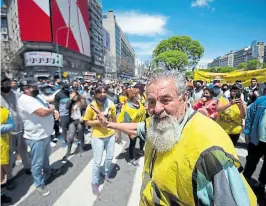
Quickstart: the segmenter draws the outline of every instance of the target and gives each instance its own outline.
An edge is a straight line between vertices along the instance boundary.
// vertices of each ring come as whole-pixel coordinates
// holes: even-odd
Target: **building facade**
[[[104,68],[99,66],[94,65],[97,60],[104,62],[100,58],[96,57],[96,61],[92,57],[96,50],[91,51],[91,41],[96,42],[95,38],[90,39],[91,31],[90,29],[89,4],[88,0],[70,1],[58,1],[54,0],[46,1],[41,0],[29,1],[6,0],[8,21],[8,29],[11,41],[11,49],[14,54],[12,62],[16,65],[22,77],[31,77],[42,78],[44,77],[52,79],[60,77],[69,79],[70,80],[84,76],[89,72],[100,74],[104,74]],[[100,31],[98,41],[102,41]],[[98,17],[102,15],[98,12]],[[103,56],[103,52],[99,56]],[[41,58],[42,54],[45,57]]]
[[[10,48],[10,44],[8,32],[8,28],[7,13],[7,9],[4,7],[2,7],[1,10],[1,67],[2,71],[7,71],[11,70],[10,66],[10,62],[12,57]]]
[[[90,29],[91,49],[91,53],[93,60],[93,62],[97,68],[98,67],[104,70],[104,56],[103,39],[103,35],[102,16],[102,6],[98,0],[89,0],[89,11],[90,25]]]
[[[243,48],[234,52],[234,67],[236,67],[240,64],[244,62],[246,62],[251,59],[252,59],[252,51],[251,47],[247,47]]]
[[[106,56],[105,59],[109,59],[112,63],[112,67],[111,69],[113,77],[123,78],[127,78],[134,77],[135,75],[135,53],[132,47],[126,37],[126,36],[121,29],[116,21],[116,19],[113,11],[109,11],[106,15],[103,15],[103,25],[106,30],[110,35],[110,50],[108,53],[109,56]]]
[[[220,65],[220,57],[216,57],[218,58],[215,58],[212,62],[208,64],[208,68],[217,67]]]
[[[266,63],[266,44],[264,47],[264,63]]]
[[[232,51],[227,54],[226,55],[215,58],[212,62],[208,64],[208,68],[214,67],[217,66],[223,66],[236,67],[240,64],[248,61],[254,59],[258,59],[261,63],[266,60],[265,44],[264,42],[252,41],[250,46],[248,46],[236,51]]]

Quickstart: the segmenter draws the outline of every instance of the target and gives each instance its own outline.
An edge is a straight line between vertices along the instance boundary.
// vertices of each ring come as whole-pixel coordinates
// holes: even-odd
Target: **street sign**
[[[66,78],[68,77],[68,73],[67,72],[63,72],[63,77]]]

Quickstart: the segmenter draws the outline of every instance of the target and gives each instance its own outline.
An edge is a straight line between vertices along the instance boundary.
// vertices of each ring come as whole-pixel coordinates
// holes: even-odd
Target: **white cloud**
[[[166,34],[167,31],[165,27],[167,22],[167,17],[162,15],[153,15],[145,13],[143,13],[135,11],[127,11],[125,12],[119,12],[116,14],[116,18],[118,23],[123,31],[124,32],[128,34],[142,36],[147,36],[162,35]]]
[[[215,8],[212,8],[211,11],[214,12],[215,10]]]
[[[194,0],[196,1],[192,2],[192,7],[205,7],[209,5],[209,3],[213,2],[215,0]]]
[[[149,55],[151,56],[153,51],[157,45],[158,45],[159,41],[154,41],[150,42],[131,42],[131,44],[135,51],[137,55],[138,56]]]

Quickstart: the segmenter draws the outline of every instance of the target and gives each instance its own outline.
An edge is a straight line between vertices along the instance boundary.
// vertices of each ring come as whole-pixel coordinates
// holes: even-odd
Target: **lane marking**
[[[49,158],[50,164],[51,165],[56,162],[61,160],[66,153],[66,148],[59,148],[59,149],[52,153]],[[21,203],[33,193],[36,189],[35,184],[34,186],[34,182],[29,188],[26,194],[20,198],[21,199],[12,205],[15,206],[16,206],[20,204]],[[76,144],[73,144],[71,152],[75,151],[75,150],[77,146]],[[75,155],[76,154],[69,156],[68,160],[72,159]],[[18,183],[18,186],[14,192],[20,189]],[[49,185],[48,188],[49,190]],[[55,167],[54,169],[56,169]]]
[[[144,165],[144,157],[141,157],[139,160],[139,165],[135,173],[135,175],[133,183],[132,191],[130,197],[128,201],[127,206],[134,206],[139,205],[140,199],[140,193],[142,182],[142,173]]]
[[[97,198],[92,192],[91,182],[92,174],[93,162],[94,164],[93,158],[79,175],[76,178],[72,183],[65,191],[56,201],[53,205],[56,206],[63,206],[61,205],[67,206],[80,205],[93,206],[94,203]],[[116,144],[115,145],[114,157],[115,157],[121,153],[126,143],[124,140],[122,145]],[[103,166],[104,162],[106,154],[104,153],[102,160],[102,164]],[[101,191],[103,188],[105,184],[102,184],[99,189]],[[78,198],[73,198],[74,196],[73,195],[78,193]],[[117,162],[117,158],[113,158],[113,163]],[[101,198],[101,196],[98,197]]]

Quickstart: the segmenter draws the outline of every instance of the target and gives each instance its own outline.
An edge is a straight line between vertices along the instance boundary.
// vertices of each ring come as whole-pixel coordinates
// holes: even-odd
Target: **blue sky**
[[[205,64],[217,56],[222,55],[231,50],[237,50],[249,45],[253,39],[266,42],[266,0],[162,0],[102,0],[103,7],[103,11],[113,10],[117,16],[117,20],[122,29],[126,34],[134,48],[138,58],[143,61],[151,59],[152,51],[160,41],[174,35],[187,35],[200,42],[204,46],[205,52],[200,64]]]

